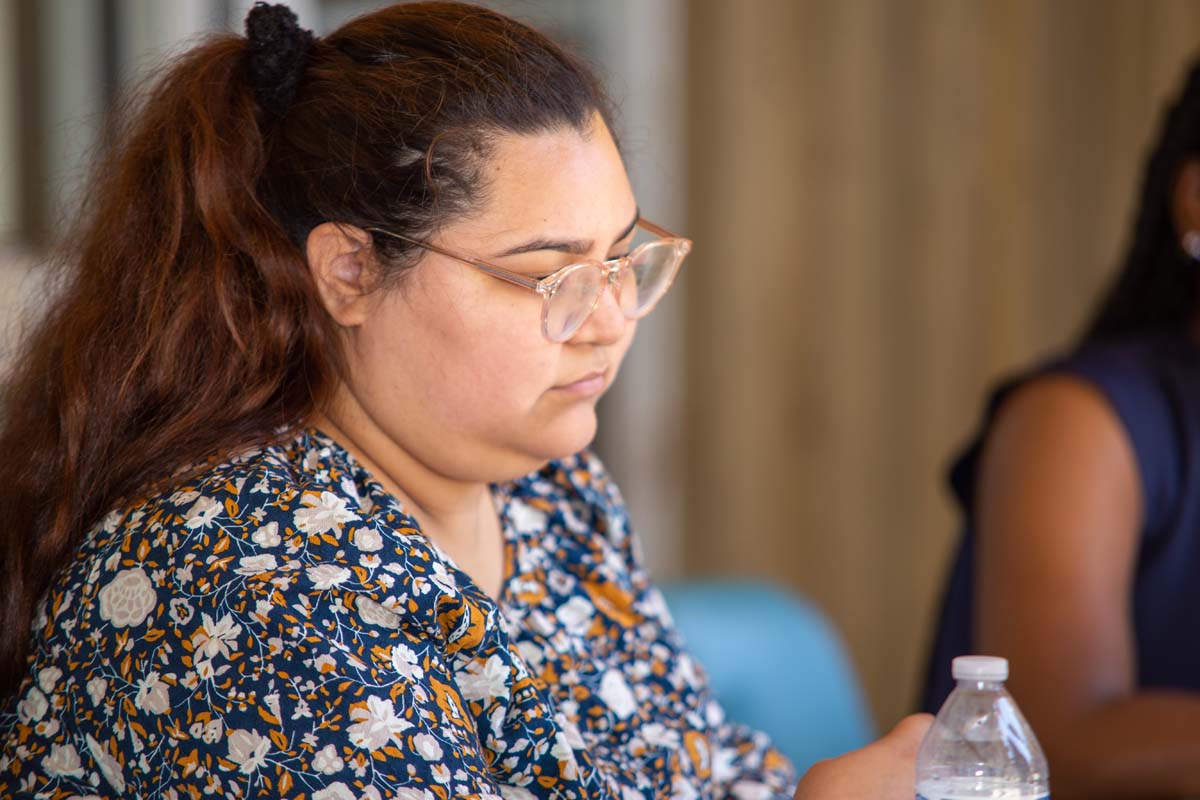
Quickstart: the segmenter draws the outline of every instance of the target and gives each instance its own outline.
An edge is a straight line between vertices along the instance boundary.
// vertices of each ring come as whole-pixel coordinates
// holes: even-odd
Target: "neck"
[[[354,456],[388,492],[400,499],[408,513],[418,521],[425,535],[441,545],[456,544],[452,549],[474,546],[495,517],[490,488],[486,483],[461,481],[438,473],[415,458],[370,420],[357,404],[343,400],[326,413],[316,412],[310,422],[336,440]]]

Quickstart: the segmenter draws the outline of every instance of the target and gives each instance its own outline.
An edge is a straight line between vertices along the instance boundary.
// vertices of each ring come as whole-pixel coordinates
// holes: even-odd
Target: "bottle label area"
[[[917,786],[916,800],[1048,800],[1050,796],[1046,789],[1032,786],[1014,786],[1010,783],[1001,784],[994,781],[959,778],[925,782]]]

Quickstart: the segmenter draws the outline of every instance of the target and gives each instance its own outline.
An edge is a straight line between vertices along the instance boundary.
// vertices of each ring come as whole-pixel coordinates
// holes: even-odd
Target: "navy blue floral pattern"
[[[501,597],[491,599],[419,530],[418,523],[343,448],[318,431],[308,429],[289,442],[237,456],[176,489],[110,514],[90,531],[77,556],[47,595],[37,621],[29,675],[0,719],[0,797],[290,797],[335,800],[366,798],[748,798],[788,796],[795,781],[788,763],[761,735],[727,721],[672,626],[665,604],[642,567],[618,492],[595,457],[585,452],[493,491],[504,529],[507,565]]]

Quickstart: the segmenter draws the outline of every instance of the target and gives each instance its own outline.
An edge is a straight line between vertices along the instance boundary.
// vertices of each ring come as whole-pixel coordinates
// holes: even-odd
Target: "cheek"
[[[482,302],[469,304],[463,299],[452,308],[431,309],[419,322],[423,327],[421,361],[429,394],[441,395],[440,402],[462,412],[482,408],[502,417],[507,412],[528,410],[555,381],[558,346],[547,343],[541,333],[534,307],[531,311],[530,304],[497,302],[495,296],[485,296]]]

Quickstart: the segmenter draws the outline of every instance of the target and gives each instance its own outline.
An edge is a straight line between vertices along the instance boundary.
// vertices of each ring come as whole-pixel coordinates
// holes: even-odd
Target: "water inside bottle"
[[[1050,793],[1028,786],[1013,786],[1011,782],[999,782],[987,779],[957,778],[948,778],[939,780],[925,781],[917,785],[916,800],[1048,800]]]

